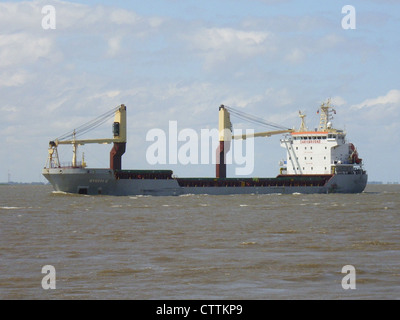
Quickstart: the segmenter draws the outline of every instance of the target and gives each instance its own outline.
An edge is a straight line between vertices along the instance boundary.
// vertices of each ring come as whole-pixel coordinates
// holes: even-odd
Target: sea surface
[[[287,299],[400,299],[400,185],[369,185],[363,194],[281,195],[246,195],[224,196],[192,195],[173,197],[121,197],[74,195],[53,192],[51,186],[13,185],[1,185],[0,193],[0,299],[216,299],[252,299],[256,300]],[[341,282],[350,283],[349,275],[354,276],[355,289],[344,289]],[[43,267],[49,265],[54,267],[52,282],[46,277],[51,275]],[[342,268],[348,265],[354,266],[354,273],[342,273]],[[56,289],[44,289],[43,283],[55,283]]]

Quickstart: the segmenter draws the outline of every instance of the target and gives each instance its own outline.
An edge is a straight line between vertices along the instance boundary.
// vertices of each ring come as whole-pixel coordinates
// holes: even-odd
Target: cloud
[[[394,108],[392,107],[400,108],[400,90],[395,89],[391,89],[386,95],[377,97],[378,98],[373,98],[367,99],[360,103],[355,105],[351,106],[352,109],[358,110],[368,108],[380,108],[384,107],[387,108],[389,107]]]
[[[378,52],[378,47],[365,41],[360,37],[354,37],[350,42],[341,28],[337,28],[337,22],[333,21],[331,16],[319,15],[296,16],[284,15],[274,16],[269,19],[252,17],[240,20],[235,26],[225,27],[198,27],[197,23],[188,24],[181,38],[188,43],[189,51],[203,59],[203,66],[206,71],[237,70],[246,65],[250,65],[257,62],[267,61],[271,63],[283,63],[291,65],[303,65],[322,55],[327,54],[332,56],[355,55],[359,56],[360,52],[367,58]]]
[[[193,47],[205,60],[205,66],[207,69],[211,69],[217,66],[221,63],[226,63],[243,59],[247,59],[263,53],[269,50],[268,46],[266,44],[272,35],[268,32],[256,31],[249,31],[231,28],[215,28],[202,28],[195,31],[194,34],[187,38]]]
[[[29,73],[25,70],[20,70],[16,71],[5,71],[0,73],[0,87],[17,87],[22,85],[28,81],[31,77]]]
[[[398,148],[393,148],[393,145],[399,145],[400,139],[398,133],[400,129],[400,89],[391,89],[384,95],[366,99],[360,103],[349,106],[348,117],[352,123],[351,129],[355,135],[360,135],[358,140],[363,147],[365,156],[373,174],[375,175],[379,173],[383,175],[388,182],[393,176],[393,172],[389,173],[386,168],[397,168]],[[380,170],[381,159],[387,159],[387,164],[381,173]]]
[[[25,32],[24,33],[8,34],[4,34],[0,35],[0,67],[6,67],[30,64],[36,62],[39,58],[48,57],[52,49],[52,39],[45,37],[32,37],[29,33]]]
[[[2,33],[6,32],[15,33],[21,32],[21,30],[33,32],[38,32],[42,30],[41,24],[41,20],[43,16],[41,13],[41,9],[45,4],[40,5],[40,2],[36,1],[27,1],[23,2],[0,2],[0,30],[2,30]]]
[[[297,63],[303,61],[306,56],[306,54],[302,49],[298,48],[293,48],[289,53],[285,55],[285,59],[290,62],[293,63]]]
[[[354,104],[349,106],[346,113],[347,120],[352,122],[352,130],[361,130],[363,133],[363,138],[373,144],[377,143],[390,144],[390,141],[386,138],[390,137],[390,139],[394,141],[399,140],[400,120],[400,90],[396,89],[392,89],[384,95],[373,98],[366,99],[360,103]],[[355,122],[355,118],[360,120]],[[384,141],[381,137],[385,137]],[[365,131],[367,128],[368,132]]]
[[[112,10],[110,15],[109,16],[112,23],[120,25],[126,24],[130,24],[133,25],[139,23],[143,19],[140,17],[134,12],[122,9],[117,9]]]
[[[105,98],[110,98],[112,99],[116,97],[121,94],[121,91],[117,90],[112,90],[105,92],[96,94],[91,97],[88,98],[90,99]]]
[[[121,47],[121,43],[123,39],[121,36],[115,36],[108,39],[108,47],[107,56],[112,57],[116,56],[120,51]]]
[[[343,97],[339,96],[335,96],[333,97],[332,97],[330,101],[333,106],[337,106],[338,107],[343,106],[347,104],[346,100]]]

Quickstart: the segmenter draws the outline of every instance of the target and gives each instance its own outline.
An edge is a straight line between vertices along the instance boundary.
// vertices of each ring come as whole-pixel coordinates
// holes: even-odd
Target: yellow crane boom
[[[293,132],[295,131],[292,129],[288,129],[286,130],[277,130],[273,131],[261,132],[249,134],[236,135],[232,136],[232,139],[241,139],[245,140],[246,138],[265,137],[269,137],[273,135],[275,135]]]
[[[94,144],[108,144],[116,142],[126,142],[126,107],[122,104],[118,109],[115,114],[114,122],[113,127],[113,138],[97,139],[81,139],[59,140],[57,139],[54,141],[57,146],[61,144],[71,144],[75,145]]]
[[[269,137],[273,135],[283,134],[293,132],[296,130],[292,129],[284,129],[284,127],[276,125],[271,126],[282,129],[276,130],[270,131],[238,135],[232,135],[232,125],[230,119],[230,111],[237,116],[242,116],[246,120],[252,120],[260,123],[264,123],[253,116],[238,112],[239,111],[233,109],[233,108],[222,105],[219,108],[219,145],[217,150],[216,173],[216,178],[226,178],[226,165],[225,160],[226,154],[230,148],[230,143],[232,139],[242,139],[260,137]]]
[[[48,162],[49,166],[59,166],[57,147],[59,145],[65,145],[69,144],[73,146],[73,151],[72,166],[75,167],[77,166],[77,149],[78,145],[93,144],[109,144],[114,143],[114,157],[116,157],[116,161],[120,163],[120,157],[124,151],[127,138],[126,108],[125,104],[121,104],[116,110],[115,108],[115,114],[113,126],[113,138],[95,139],[75,139],[75,129],[72,134],[72,139],[65,140],[62,138],[53,140],[49,142],[49,147],[48,151],[49,153]],[[90,126],[90,125],[84,126],[86,132]],[[96,122],[92,123],[93,127],[96,125]],[[120,149],[116,151],[115,149]],[[110,165],[113,167],[113,164]]]

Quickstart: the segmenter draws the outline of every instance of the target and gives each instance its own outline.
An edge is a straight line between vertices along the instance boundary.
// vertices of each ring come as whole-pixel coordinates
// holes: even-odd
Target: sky
[[[218,106],[224,104],[290,128],[300,126],[299,110],[307,114],[306,121],[310,128],[317,127],[319,119],[316,112],[320,104],[330,98],[336,109],[334,126],[347,131],[347,139],[356,146],[371,181],[400,182],[400,137],[400,65],[397,58],[400,47],[400,2],[371,0],[322,1],[274,0],[229,0],[75,1],[0,1],[0,182],[10,180],[18,182],[46,181],[40,174],[47,160],[48,142],[123,103],[127,106],[128,122],[127,150],[122,160],[123,169],[172,169],[177,176],[215,176],[215,166],[211,164],[150,165],[145,157],[151,142],[145,140],[150,129],[159,128],[168,132],[169,121],[176,121],[179,130],[190,128],[196,130],[218,128]],[[273,177],[279,173],[278,162],[286,156],[285,149],[280,147],[279,136],[255,139],[255,166],[252,177]],[[110,145],[87,145],[81,148],[89,167],[108,167]],[[355,28],[343,28],[343,20],[348,23],[348,11],[342,12],[344,5],[351,5],[355,10]],[[106,123],[87,138],[111,138],[111,124]],[[60,162],[71,161],[73,149],[69,146],[59,146]],[[48,11],[41,12],[47,4],[55,9],[55,28],[49,28]],[[234,127],[247,128],[240,120],[232,119]],[[228,167],[228,176],[234,176],[233,165]],[[266,129],[249,126],[258,132]]]

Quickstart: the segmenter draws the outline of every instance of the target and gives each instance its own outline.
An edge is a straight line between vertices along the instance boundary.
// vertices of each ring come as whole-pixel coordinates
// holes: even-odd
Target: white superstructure
[[[332,128],[332,122],[333,116],[336,112],[334,108],[330,105],[330,100],[326,103],[323,103],[318,111],[320,114],[320,123],[318,128],[314,131],[309,131],[306,126],[304,118],[306,116],[300,113],[302,121],[299,129],[285,136],[281,141],[281,146],[287,149],[287,159],[281,163],[281,174],[295,175],[304,174],[308,175],[313,174],[349,174],[356,173],[362,169],[362,160],[358,158],[358,154],[353,144],[346,141],[346,133],[342,130]]]

